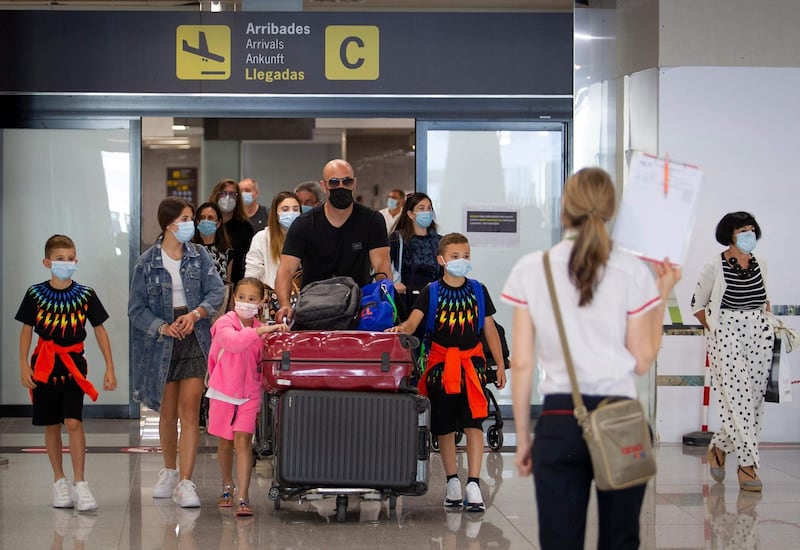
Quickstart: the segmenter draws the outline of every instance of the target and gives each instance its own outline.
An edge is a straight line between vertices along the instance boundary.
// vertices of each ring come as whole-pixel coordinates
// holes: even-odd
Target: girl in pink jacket
[[[210,399],[208,432],[218,437],[218,457],[223,479],[222,493],[218,501],[218,507],[232,507],[235,488],[232,473],[234,447],[237,455],[237,479],[239,490],[236,516],[253,516],[248,494],[252,465],[252,438],[262,397],[261,378],[259,364],[262,347],[261,336],[268,332],[288,330],[286,324],[266,325],[259,323],[257,314],[265,296],[265,287],[260,280],[253,278],[243,278],[235,285],[234,292],[235,308],[218,319],[211,327],[212,342],[209,355],[207,395]]]

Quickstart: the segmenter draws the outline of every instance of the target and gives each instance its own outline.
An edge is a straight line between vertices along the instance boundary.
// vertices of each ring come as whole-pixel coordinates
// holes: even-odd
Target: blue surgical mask
[[[313,210],[313,206],[307,205],[303,204],[305,205],[301,205],[301,212],[304,213],[311,212],[309,211]]]
[[[195,226],[193,221],[186,221],[182,222],[178,222],[176,223],[178,230],[172,232],[177,240],[182,243],[185,243],[191,240],[195,233]]]
[[[446,261],[446,269],[448,273],[456,277],[464,277],[471,271],[472,267],[471,263],[469,260],[462,258],[454,260]]]
[[[197,224],[197,229],[203,236],[207,237],[215,234],[217,230],[217,226],[215,221],[210,220],[202,220]]]
[[[51,261],[51,271],[52,275],[61,280],[70,280],[76,269],[76,261]]]
[[[295,211],[289,211],[285,212],[281,212],[279,215],[279,224],[285,228],[288,229],[296,218],[299,217],[300,213]]]
[[[423,228],[427,228],[432,224],[434,215],[432,211],[422,211],[415,214],[415,223]]]
[[[751,253],[754,249],[756,245],[757,239],[755,232],[751,231],[746,231],[740,233],[736,235],[736,239],[735,246],[742,252],[747,254]]]
[[[246,207],[250,205],[254,202],[255,198],[254,197],[254,193],[250,192],[242,192],[241,194],[243,203]]]
[[[393,210],[397,208],[398,204],[397,200],[391,197],[387,199],[387,205],[388,209]]]

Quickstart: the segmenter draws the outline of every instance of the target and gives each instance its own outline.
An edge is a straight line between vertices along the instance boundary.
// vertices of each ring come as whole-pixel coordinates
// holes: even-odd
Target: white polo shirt
[[[635,360],[625,346],[627,320],[631,317],[643,314],[657,305],[661,301],[652,273],[644,261],[624,251],[613,248],[591,303],[578,308],[579,293],[569,278],[567,265],[573,244],[573,240],[563,240],[551,249],[550,258],[554,281],[567,337],[581,393],[592,395],[612,395],[636,397],[635,380]],[[534,322],[538,344],[538,360],[541,371],[539,394],[571,393],[571,387],[546,280],[541,252],[535,252],[522,257],[513,268],[501,294],[502,299],[513,306],[526,308]]]

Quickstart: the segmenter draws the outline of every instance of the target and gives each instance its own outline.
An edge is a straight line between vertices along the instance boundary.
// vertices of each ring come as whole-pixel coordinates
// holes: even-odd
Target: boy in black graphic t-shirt
[[[495,309],[486,289],[479,281],[465,277],[471,269],[469,243],[466,237],[458,233],[451,233],[442,237],[439,243],[437,261],[444,269],[444,276],[423,289],[406,321],[386,331],[412,334],[423,321],[431,344],[427,359],[427,366],[420,380],[419,389],[421,394],[429,396],[431,406],[431,433],[437,436],[447,481],[444,505],[447,509],[463,509],[469,512],[483,512],[485,507],[480,489],[479,476],[482,462],[483,440],[482,422],[487,417],[488,405],[484,392],[486,360],[480,337],[483,330],[492,355],[498,364],[497,386],[502,389],[506,381],[505,370],[500,339],[492,317]],[[467,439],[468,479],[464,498],[457,474],[455,433],[462,429]]]
[[[54,234],[46,243],[43,265],[52,271],[50,280],[32,286],[28,289],[14,318],[23,323],[20,338],[20,368],[22,385],[30,390],[33,407],[33,425],[44,426],[46,447],[54,473],[53,506],[57,508],[77,508],[79,512],[97,509],[97,503],[84,478],[85,456],[85,435],[82,422],[83,394],[87,394],[95,401],[99,393],[86,377],[87,365],[83,352],[86,335],[85,325],[87,320],[92,324],[98,343],[106,364],[103,387],[107,391],[113,391],[117,385],[108,334],[102,324],[109,317],[93,289],[74,282],[72,278],[77,261],[74,242],[68,237]],[[62,461],[61,423],[66,425],[74,474],[74,485],[70,486],[64,475]],[[28,355],[34,331],[39,337],[29,363]]]

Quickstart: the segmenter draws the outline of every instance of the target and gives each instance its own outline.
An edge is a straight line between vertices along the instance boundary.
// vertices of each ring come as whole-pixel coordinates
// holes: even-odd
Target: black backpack
[[[310,283],[300,290],[294,314],[295,329],[304,330],[346,330],[355,328],[358,322],[361,298],[361,289],[351,277],[335,277]]]

